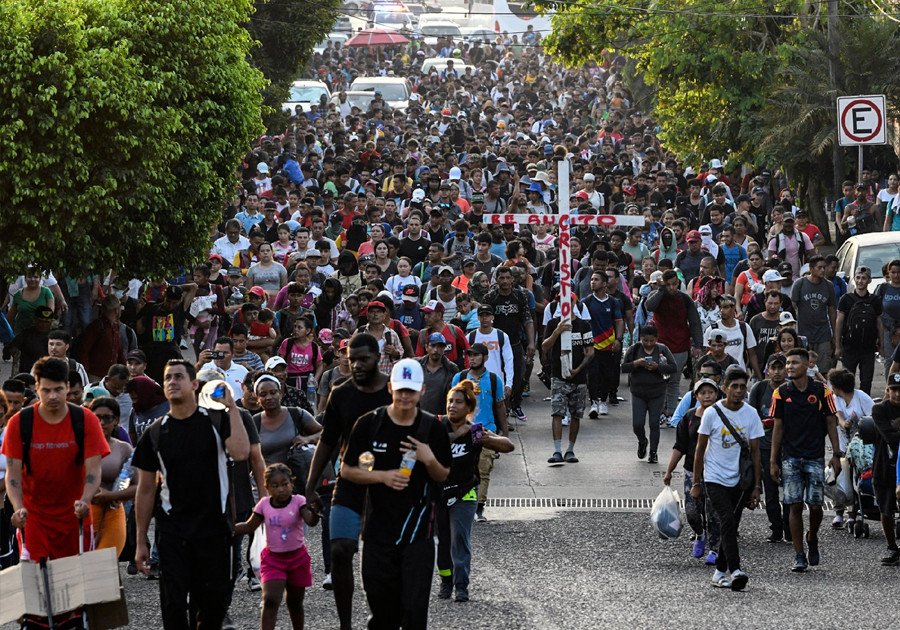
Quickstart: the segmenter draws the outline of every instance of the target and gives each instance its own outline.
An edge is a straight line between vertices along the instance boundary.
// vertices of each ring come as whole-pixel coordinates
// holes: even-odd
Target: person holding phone
[[[471,535],[478,498],[479,474],[479,462],[482,448],[488,448],[495,452],[508,453],[514,451],[514,444],[506,437],[500,436],[487,429],[479,422],[471,422],[478,403],[475,382],[466,378],[449,390],[447,397],[447,416],[438,416],[439,421],[446,426],[449,436],[453,458],[448,477],[442,485],[436,509],[436,523],[438,538],[437,564],[441,582],[438,598],[449,599],[455,586],[457,602],[466,602],[469,598],[468,590],[471,558]]]

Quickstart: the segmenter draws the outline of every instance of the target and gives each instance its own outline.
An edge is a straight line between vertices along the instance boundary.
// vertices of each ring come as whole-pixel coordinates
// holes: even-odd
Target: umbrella
[[[347,41],[344,45],[348,47],[371,47],[397,45],[409,43],[409,39],[396,31],[378,28],[373,28],[360,31]]]

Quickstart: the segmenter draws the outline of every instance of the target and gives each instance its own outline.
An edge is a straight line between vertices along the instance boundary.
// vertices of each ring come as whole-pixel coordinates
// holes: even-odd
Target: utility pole
[[[832,88],[836,93],[843,84],[843,73],[839,62],[841,42],[838,27],[839,4],[838,0],[827,0],[827,23],[829,80]],[[838,142],[836,129],[832,148],[833,177],[832,194],[841,190],[841,185],[844,179],[844,168],[842,151]],[[832,102],[832,110],[836,109],[836,102]],[[861,177],[861,172],[857,178]]]

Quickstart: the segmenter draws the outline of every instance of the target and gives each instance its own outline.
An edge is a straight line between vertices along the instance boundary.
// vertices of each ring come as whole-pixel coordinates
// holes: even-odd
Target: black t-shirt
[[[519,343],[522,338],[522,333],[526,322],[532,321],[532,316],[528,306],[528,300],[524,291],[513,289],[509,295],[501,295],[498,290],[492,290],[484,298],[485,303],[493,306],[495,314],[494,327],[500,329],[508,335],[512,343]]]
[[[749,321],[749,324],[758,345],[754,348],[761,367],[765,365],[767,344],[770,340],[777,339],[779,328],[779,319],[771,320],[766,319],[762,313],[753,316]]]
[[[328,398],[322,420],[323,429],[320,441],[331,446],[341,445],[342,451],[342,458],[354,425],[361,416],[377,408],[391,403],[392,399],[387,390],[387,386],[377,392],[369,393],[359,390],[354,382],[350,379],[333,388]],[[333,504],[341,505],[361,513],[363,508],[366,489],[338,477],[332,500]]]
[[[584,355],[584,348],[594,346],[592,329],[589,322],[574,316],[571,321],[572,325],[571,337],[572,347],[572,369],[581,365]],[[553,377],[561,379],[561,336],[555,342],[551,351],[552,373]],[[547,324],[545,328],[545,339],[552,335],[561,320],[559,317],[554,317]],[[580,385],[586,383],[587,370],[583,370],[576,375],[574,379],[568,381]]]
[[[447,499],[454,498],[459,499],[470,491],[478,486],[480,482],[478,464],[483,445],[473,443],[472,432],[468,431],[451,443],[452,462],[448,478],[442,485],[442,500],[446,503]],[[453,431],[449,422],[445,418],[444,422],[449,436]]]
[[[430,487],[432,483],[424,465],[417,463],[413,469],[409,484],[403,491],[396,491],[381,483],[368,486],[368,498],[365,522],[364,540],[392,546],[408,544],[430,535],[431,509]],[[447,431],[434,416],[420,410],[411,426],[398,426],[383,408],[363,415],[355,424],[343,456],[343,462],[350,466],[357,466],[360,454],[369,450],[375,456],[374,470],[393,470],[399,468],[402,458],[400,443],[418,435],[420,423],[427,417],[431,424],[427,441],[439,463],[449,468],[452,462],[451,450]]]
[[[693,468],[696,445],[698,440],[698,431],[702,417],[696,415],[697,406],[690,409],[686,412],[677,426],[676,431],[675,441],[673,449],[682,452],[685,455],[683,469],[689,472],[693,472]]]
[[[226,519],[227,493],[223,495],[223,488],[227,489],[227,463],[224,442],[230,435],[230,423],[227,415],[223,415],[218,437],[206,409],[199,408],[189,417],[181,420],[165,415],[159,434],[158,454],[154,452],[149,429],[144,431],[134,451],[133,465],[141,470],[162,473],[162,485],[161,500],[155,514],[157,526],[161,532],[186,539],[192,539],[217,536],[228,532]]]
[[[809,379],[805,389],[801,392],[790,379],[773,392],[770,416],[781,419],[783,428],[781,452],[782,459],[789,457],[812,459],[823,459],[825,451],[825,438],[827,431],[826,417],[836,414],[835,403],[830,389],[816,381]]]
[[[255,503],[251,481],[250,459],[233,462],[233,491],[235,502],[235,511],[239,519],[245,515],[249,516]],[[241,418],[248,436],[251,447],[260,443],[259,435],[255,424],[249,411],[245,409],[240,409]]]
[[[425,260],[426,260],[431,241],[427,239],[423,234],[418,240],[413,240],[409,238],[404,238],[400,240],[399,257],[407,257],[412,260],[414,265]]]
[[[872,417],[877,430],[877,436],[873,461],[873,473],[878,480],[885,480],[893,486],[895,482],[898,443],[900,443],[900,406],[895,405],[889,401],[883,401],[874,405],[872,409]]]
[[[177,347],[180,343],[183,333],[186,314],[180,304],[172,311],[168,311],[163,303],[149,305],[141,314],[144,324],[144,331],[141,341],[141,347],[147,351],[158,345],[171,345]]]

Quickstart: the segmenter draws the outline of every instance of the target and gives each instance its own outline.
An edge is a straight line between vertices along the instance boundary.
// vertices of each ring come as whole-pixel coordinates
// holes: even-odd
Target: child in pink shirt
[[[304,628],[304,609],[303,604],[306,588],[312,586],[311,560],[304,542],[304,522],[312,526],[318,524],[319,516],[310,509],[304,496],[293,494],[293,482],[290,468],[279,463],[267,467],[265,473],[265,486],[269,496],[260,499],[248,520],[235,526],[234,535],[248,535],[261,525],[265,525],[266,544],[261,555],[260,569],[263,597],[263,607],[261,617],[261,630],[274,630],[277,619],[278,610],[287,588],[287,605],[293,628],[297,630]]]

